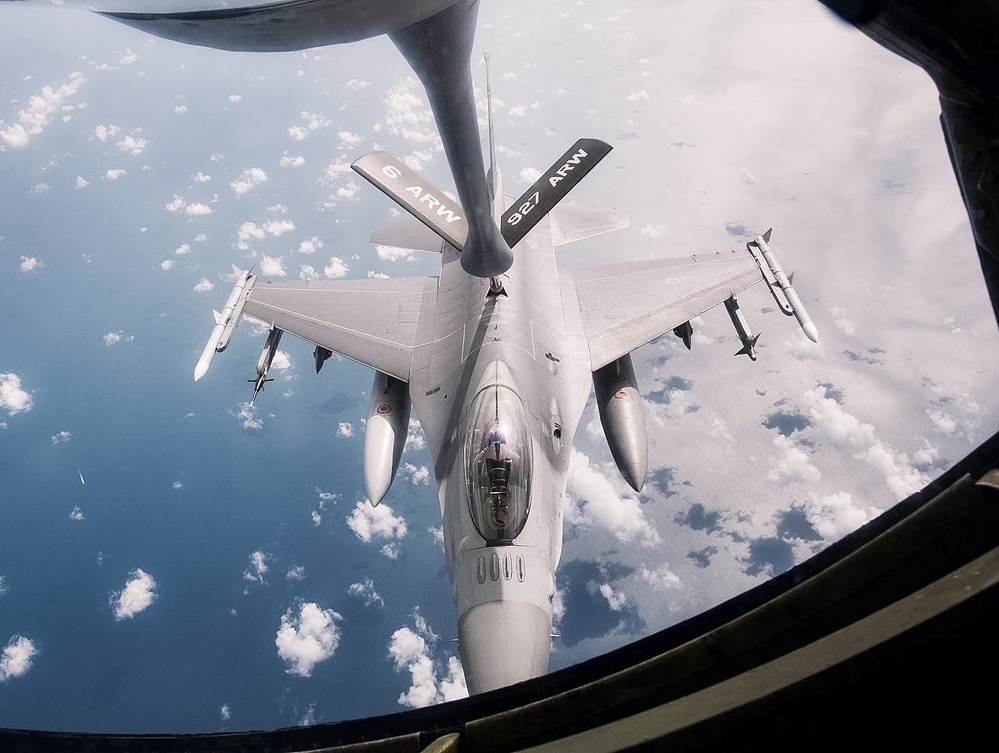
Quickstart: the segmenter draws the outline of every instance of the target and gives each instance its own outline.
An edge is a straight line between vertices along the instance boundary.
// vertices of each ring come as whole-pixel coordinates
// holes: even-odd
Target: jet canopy
[[[525,409],[518,395],[510,388],[500,385],[491,385],[481,390],[473,400],[470,410],[465,452],[469,504],[472,520],[479,534],[491,545],[510,543],[519,535],[527,521],[530,504],[530,485],[532,474],[532,450]]]

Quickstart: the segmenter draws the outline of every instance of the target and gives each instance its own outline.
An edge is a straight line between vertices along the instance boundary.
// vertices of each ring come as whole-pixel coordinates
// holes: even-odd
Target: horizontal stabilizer
[[[592,168],[612,150],[611,146],[597,139],[584,138],[579,140],[502,215],[501,230],[503,237],[511,248],[521,241],[545,215],[549,213]]]
[[[550,215],[553,245],[559,246],[630,226],[630,219],[622,212],[611,209],[595,208],[571,204],[561,204],[553,209]]]
[[[352,168],[456,249],[461,250],[467,237],[468,227],[459,202],[448,197],[386,151],[375,151],[364,156],[352,163]]]
[[[371,233],[369,241],[372,245],[410,250],[434,252],[441,253],[445,247],[445,242],[436,232],[432,231],[423,224],[410,217],[405,217],[377,228]]]

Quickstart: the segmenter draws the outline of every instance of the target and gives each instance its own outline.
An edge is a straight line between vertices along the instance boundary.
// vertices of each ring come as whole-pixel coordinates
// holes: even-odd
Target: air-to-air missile
[[[768,229],[762,236],[758,236],[747,244],[747,248],[758,262],[765,281],[780,309],[787,315],[794,315],[805,335],[812,341],[818,343],[818,334],[816,328],[793,286],[791,281],[785,273],[768,245],[772,229]],[[760,263],[760,253],[765,263]]]
[[[225,350],[241,315],[244,304],[255,280],[248,269],[244,271],[233,265],[233,272],[236,276],[236,282],[221,313],[213,310],[216,323],[214,328],[194,371],[194,379],[198,382],[207,372],[215,353]]]
[[[754,335],[751,330],[739,306],[737,299],[733,295],[724,301],[724,303],[743,346],[735,355],[747,354],[754,362],[757,358],[755,350],[755,345],[759,338],[759,334]]]
[[[250,404],[252,406],[258,393],[262,390],[265,383],[272,380],[267,377],[270,368],[280,342],[283,331],[273,326],[269,331],[267,339],[259,357],[256,368],[257,374],[256,379],[249,379],[248,382],[254,383],[254,389]]]

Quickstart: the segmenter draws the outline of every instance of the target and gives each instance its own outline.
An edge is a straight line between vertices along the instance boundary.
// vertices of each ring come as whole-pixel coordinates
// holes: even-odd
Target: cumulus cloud
[[[34,659],[39,651],[32,640],[23,636],[15,634],[10,639],[0,654],[0,683],[22,676],[30,670]]]
[[[672,572],[668,564],[664,564],[657,569],[653,570],[644,565],[640,568],[639,573],[642,579],[657,589],[664,590],[680,589],[683,587],[680,579],[676,574]]]
[[[55,445],[65,443],[71,441],[72,435],[68,430],[62,430],[56,434],[52,435],[51,440],[52,444]]]
[[[129,343],[134,341],[134,336],[130,335],[125,335],[123,331],[118,331],[116,332],[107,332],[102,338],[105,345],[109,347],[117,344],[121,342]]]
[[[350,438],[354,436],[353,427],[349,422],[339,422],[336,434],[338,437],[345,438]]]
[[[39,261],[36,257],[21,256],[20,271],[25,272],[30,272],[45,266],[43,262]]]
[[[646,518],[637,497],[632,494],[622,494],[617,489],[622,485],[614,481],[605,473],[596,467],[585,454],[573,448],[570,463],[564,513],[566,521],[574,525],[588,527],[598,527],[610,531],[621,542],[635,541],[647,547],[660,542],[660,536]]]
[[[773,438],[773,444],[778,453],[771,469],[767,475],[767,479],[784,486],[793,483],[806,483],[811,484],[818,483],[821,478],[821,473],[812,463],[807,453],[798,448],[792,440],[779,434]]]
[[[121,128],[116,125],[110,125],[106,126],[102,124],[98,124],[95,128],[94,133],[95,137],[104,143],[109,138],[113,138],[120,132]]]
[[[427,485],[430,481],[430,472],[428,467],[424,465],[418,467],[410,463],[406,463],[402,469],[405,474],[409,475],[413,485]]]
[[[206,216],[213,213],[213,209],[209,206],[200,202],[195,202],[186,206],[185,213],[189,216]]]
[[[328,265],[324,267],[324,273],[327,278],[341,278],[347,275],[349,268],[345,261],[338,257],[331,257]]]
[[[407,526],[404,519],[393,514],[391,507],[386,504],[382,504],[376,507],[371,506],[366,500],[357,501],[355,508],[347,519],[347,523],[350,528],[361,541],[368,543],[377,538],[388,539],[400,539],[405,537],[407,533]]]
[[[324,116],[306,111],[301,111],[300,116],[303,121],[301,125],[293,126],[288,128],[289,137],[297,141],[301,141],[307,138],[313,132],[319,129],[331,126],[331,121]]]
[[[161,262],[160,266],[163,271],[167,271],[173,268],[176,264],[175,260],[168,259]]]
[[[276,634],[275,641],[279,656],[287,665],[286,673],[306,678],[310,677],[317,664],[332,657],[340,643],[340,631],[336,623],[342,619],[340,614],[332,610],[324,610],[313,602],[305,602],[298,605],[297,615],[294,608],[290,609],[282,616],[280,626]]]
[[[257,417],[256,412],[256,408],[247,402],[242,402],[239,406],[239,413],[232,414],[240,421],[241,425],[244,430],[259,430],[263,428],[264,424],[262,420]]]
[[[351,584],[348,588],[348,594],[361,598],[366,606],[375,606],[384,607],[385,605],[383,598],[375,589],[373,581],[370,577],[366,577],[360,582]]]
[[[199,293],[207,293],[213,291],[215,288],[214,284],[206,278],[201,278],[201,280],[194,286],[193,291]]]
[[[279,163],[281,167],[299,167],[305,164],[305,158],[302,156],[290,156],[286,153],[281,158]]]
[[[120,140],[116,142],[116,146],[119,151],[134,156],[139,156],[148,144],[146,139],[136,136],[136,134],[141,132],[141,129],[137,129],[125,136]]]
[[[8,147],[19,148],[26,146],[33,137],[41,133],[48,124],[53,116],[62,106],[64,101],[77,93],[85,80],[81,72],[73,72],[68,82],[58,87],[44,86],[40,92],[30,97],[27,107],[19,111],[17,120],[9,125],[0,120],[0,151]]]
[[[30,410],[34,404],[31,394],[24,390],[21,385],[21,380],[19,376],[11,372],[2,372],[0,376],[0,409],[4,410],[11,416],[21,412]]]
[[[104,175],[104,179],[110,181],[117,180],[127,174],[126,170],[119,168],[111,168],[106,171]]]
[[[266,276],[275,277],[286,277],[287,273],[283,265],[283,261],[281,257],[272,257],[264,254],[259,265],[261,274]]]
[[[840,447],[853,449],[855,458],[865,461],[868,465],[882,473],[889,488],[897,499],[902,499],[922,488],[929,480],[929,476],[914,467],[909,457],[904,453],[896,452],[893,448],[876,437],[874,426],[861,421],[855,416],[849,413],[834,399],[828,396],[826,386],[819,385],[803,394],[804,401],[813,430]]]
[[[323,241],[317,236],[313,236],[310,238],[302,241],[299,245],[298,252],[302,254],[311,254],[324,247]]]
[[[804,506],[805,515],[809,523],[822,538],[829,542],[836,541],[860,527],[879,515],[883,511],[872,507],[862,508],[855,506],[849,493],[843,492],[822,496],[810,492]]]
[[[83,188],[89,185],[89,181],[85,179],[85,178],[81,176],[77,176],[75,183],[77,188]]]
[[[235,192],[237,196],[241,196],[268,180],[268,176],[264,170],[258,167],[253,167],[244,170],[240,177],[230,183],[231,189]]]
[[[69,520],[80,521],[84,520],[84,515],[82,510],[79,506],[75,506],[67,516]]]
[[[134,617],[149,607],[156,598],[156,589],[157,585],[153,577],[139,568],[130,572],[130,577],[122,590],[113,593],[110,600],[116,621],[120,621]]]
[[[398,671],[409,671],[411,679],[410,688],[399,695],[398,704],[412,708],[419,708],[466,697],[468,693],[460,661],[454,656],[447,656],[446,669],[440,674],[430,654],[438,639],[418,610],[414,614],[414,629],[404,626],[393,633],[389,646],[389,654]]]
[[[252,582],[261,584],[265,583],[265,576],[269,569],[267,563],[268,555],[258,549],[249,555],[250,563],[246,570],[244,570],[243,579],[248,582]]]
[[[407,76],[401,83],[390,89],[384,102],[387,112],[383,122],[375,125],[374,130],[378,132],[384,131],[409,141],[437,146],[440,142],[438,134],[430,108],[415,77]]]

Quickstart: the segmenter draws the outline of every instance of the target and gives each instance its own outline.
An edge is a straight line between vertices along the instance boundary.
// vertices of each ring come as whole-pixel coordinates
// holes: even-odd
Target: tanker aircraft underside
[[[296,49],[388,33],[424,82],[444,143],[460,201],[454,202],[386,152],[371,152],[352,167],[415,217],[374,231],[372,243],[441,253],[441,273],[435,277],[271,282],[233,266],[236,282],[194,372],[196,380],[204,376],[215,353],[224,350],[243,313],[271,327],[257,366],[253,397],[264,384],[282,332],[289,332],[315,345],[316,371],[335,352],[375,369],[365,433],[364,474],[368,499],[375,506],[385,497],[398,468],[412,411],[419,418],[431,452],[440,503],[446,562],[451,573],[458,620],[458,643],[469,692],[482,692],[546,673],[549,659],[555,577],[562,547],[562,509],[572,442],[592,387],[614,461],[636,492],[644,485],[648,457],[644,411],[630,352],[671,330],[690,348],[691,319],[721,302],[726,305],[746,355],[755,360],[755,341],[734,296],[763,279],[783,313],[795,316],[808,338],[817,340],[815,327],[769,247],[770,230],[748,243],[746,251],[617,263],[585,269],[558,270],[555,246],[628,226],[621,212],[558,203],[612,149],[596,139],[580,139],[517,201],[503,194],[489,122],[490,172],[486,178],[472,95],[469,58],[478,0],[293,0],[266,6],[199,13],[114,15],[118,20],[182,41],[234,50]],[[330,22],[339,13],[348,23]]]

